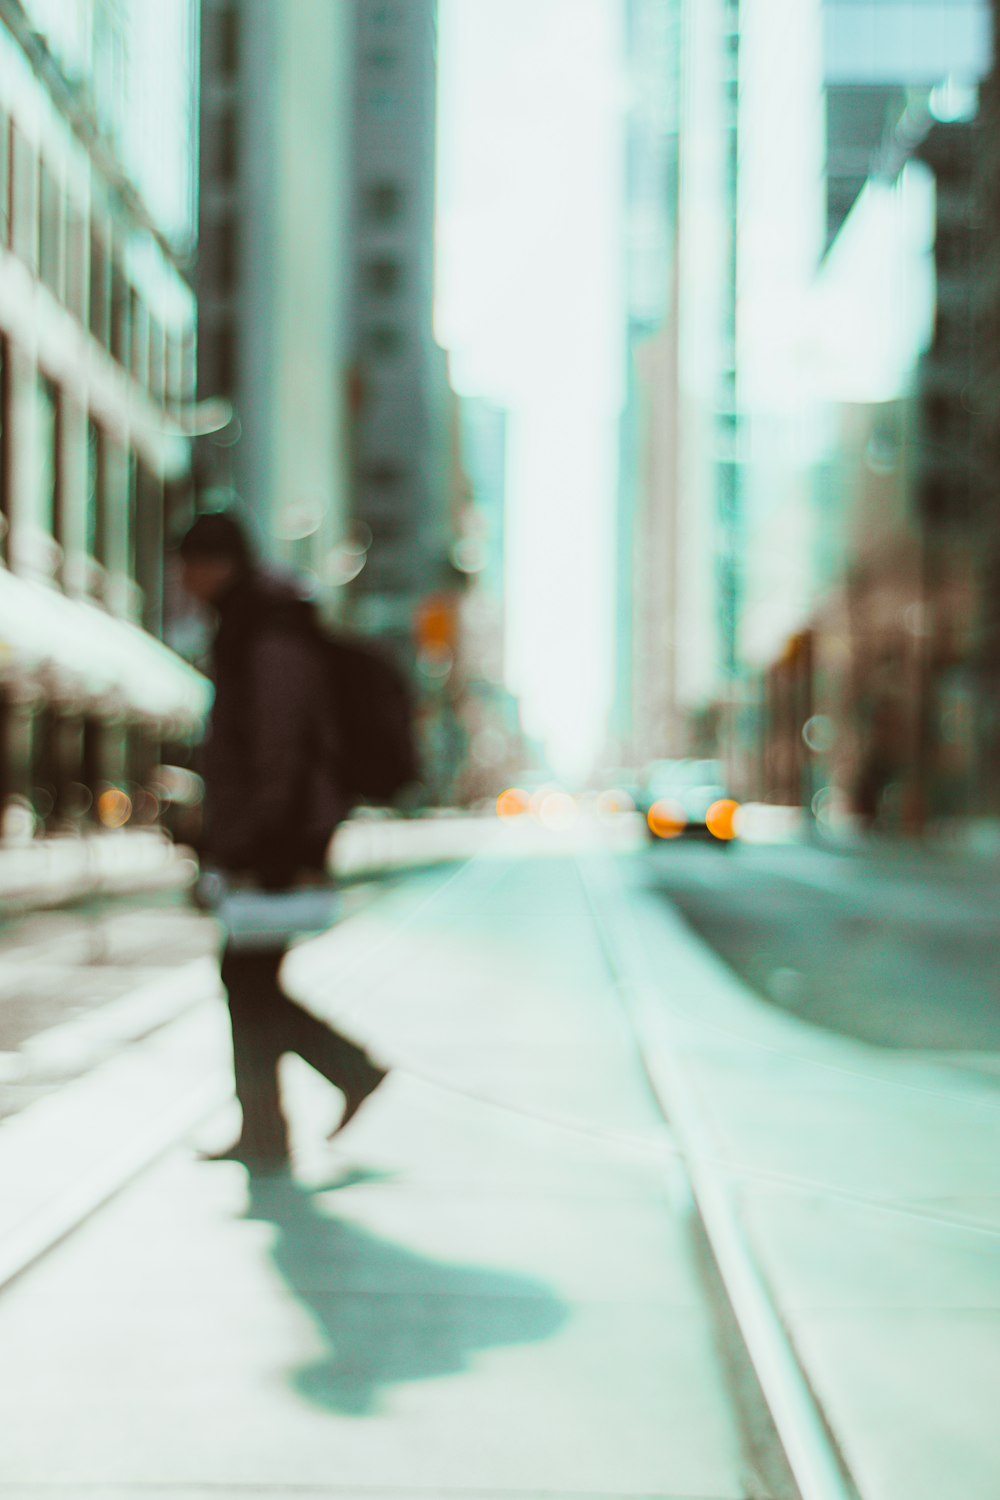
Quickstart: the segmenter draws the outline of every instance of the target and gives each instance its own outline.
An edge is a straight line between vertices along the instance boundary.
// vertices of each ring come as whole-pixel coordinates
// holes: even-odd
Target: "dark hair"
[[[227,512],[214,512],[199,515],[180,541],[178,550],[182,559],[206,558],[229,559],[248,566],[252,560],[252,552],[245,529],[233,515]]]

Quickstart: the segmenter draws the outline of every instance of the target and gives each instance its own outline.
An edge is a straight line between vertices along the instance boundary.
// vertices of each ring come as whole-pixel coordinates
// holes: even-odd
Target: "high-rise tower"
[[[317,574],[318,579],[336,584],[347,520],[347,288],[353,37],[352,6],[324,0],[202,0],[200,253],[197,279],[201,321],[199,395],[231,400],[235,414],[227,428],[203,440],[198,456],[201,487],[236,491],[255,518],[264,551]]]
[[[436,99],[436,0],[357,0],[355,9],[351,330],[353,355],[354,435],[354,515],[369,546],[367,563],[354,585],[356,616],[362,624],[382,634],[408,638],[421,600],[454,580],[447,557],[454,533],[449,507],[449,397],[445,361],[433,338]]]

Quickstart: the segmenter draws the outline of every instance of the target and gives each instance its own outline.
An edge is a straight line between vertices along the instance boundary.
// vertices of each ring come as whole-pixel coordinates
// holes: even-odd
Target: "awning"
[[[0,682],[21,685],[68,709],[106,717],[123,716],[140,719],[165,735],[188,734],[200,727],[211,701],[211,687],[206,678],[154,637],[134,625],[115,618],[93,604],[67,597],[51,586],[18,578],[0,567]]]

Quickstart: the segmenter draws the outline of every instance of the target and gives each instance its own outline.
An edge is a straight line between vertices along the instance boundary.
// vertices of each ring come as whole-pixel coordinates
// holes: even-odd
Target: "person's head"
[[[253,562],[251,549],[245,530],[229,512],[216,512],[198,516],[180,542],[178,549],[182,565],[182,580],[185,591],[200,602],[211,605],[218,604],[252,568]]]

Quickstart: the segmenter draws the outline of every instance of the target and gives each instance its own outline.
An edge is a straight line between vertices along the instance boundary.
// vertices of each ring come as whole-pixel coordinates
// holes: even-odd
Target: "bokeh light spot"
[[[622,788],[613,788],[601,792],[596,801],[596,810],[600,817],[614,817],[635,812],[635,803],[630,793]]]
[[[538,812],[539,819],[546,829],[556,832],[568,830],[577,822],[578,808],[575,800],[569,793],[559,790],[552,790],[541,801]]]
[[[519,788],[513,787],[507,789],[497,798],[496,807],[497,816],[501,818],[512,818],[521,816],[528,811],[530,799],[527,793]]]
[[[832,749],[836,739],[836,727],[834,722],[829,716],[822,714],[817,714],[810,717],[803,726],[802,733],[802,738],[809,749],[817,753],[823,753]]]
[[[102,826],[111,829],[117,829],[125,826],[132,817],[133,806],[130,798],[121,788],[111,787],[101,793],[97,801],[97,813]]]
[[[650,830],[656,837],[664,840],[679,837],[684,831],[687,825],[687,819],[683,809],[676,803],[663,799],[654,802],[647,815],[647,820]]]
[[[739,804],[731,799],[718,799],[708,810],[705,821],[709,832],[720,841],[728,842],[736,838],[736,818],[739,811]]]

